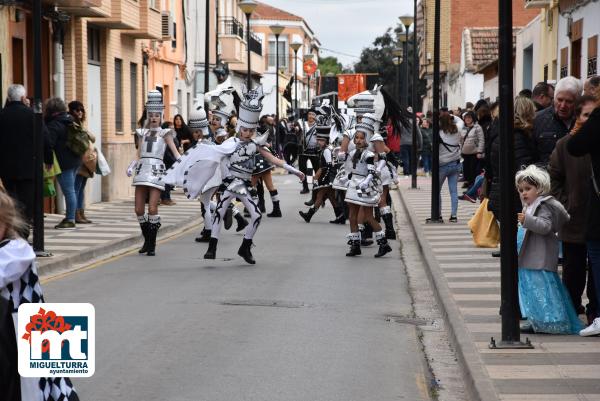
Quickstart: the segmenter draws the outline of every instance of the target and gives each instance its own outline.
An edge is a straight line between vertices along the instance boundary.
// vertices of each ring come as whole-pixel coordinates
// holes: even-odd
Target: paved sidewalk
[[[57,230],[53,227],[63,219],[65,215],[45,214],[45,250],[52,253],[53,257],[38,258],[41,273],[46,274],[99,260],[105,259],[128,251],[140,245],[142,241],[140,227],[134,212],[134,202],[133,198],[122,200],[94,204],[85,209],[86,216],[94,223],[90,224],[78,224],[76,230]],[[158,240],[175,235],[193,227],[198,227],[199,232],[202,220],[200,202],[188,200],[181,191],[174,191],[171,198],[177,203],[172,206],[159,206],[162,225],[159,231]],[[160,252],[160,243],[157,247],[157,252]]]
[[[430,216],[430,178],[419,177],[419,190],[410,190],[410,179],[401,179],[399,195],[408,213],[429,268],[429,273],[446,316],[451,331],[450,335],[466,370],[466,377],[473,399],[523,401],[600,401],[600,338],[590,337],[527,334],[535,348],[531,350],[489,350],[488,345],[492,336],[499,341],[501,328],[499,312],[500,298],[500,260],[491,256],[492,249],[474,247],[467,223],[479,205],[459,200],[458,224],[448,223],[450,204],[447,187],[442,188],[443,217],[446,223],[441,225],[427,225],[424,220]]]

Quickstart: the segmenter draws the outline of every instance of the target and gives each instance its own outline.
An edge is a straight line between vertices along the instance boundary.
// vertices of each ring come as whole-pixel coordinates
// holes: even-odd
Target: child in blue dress
[[[563,205],[551,196],[547,195],[550,189],[550,177],[546,171],[532,165],[518,172],[515,179],[517,188],[524,207],[523,212],[518,214],[519,227],[518,236],[519,264],[518,272],[519,282],[518,286],[521,314],[527,321],[520,329],[526,332],[538,332],[554,334],[577,334],[583,325],[578,318],[567,290],[557,272],[559,249],[559,243],[556,233],[565,222],[570,218]]]

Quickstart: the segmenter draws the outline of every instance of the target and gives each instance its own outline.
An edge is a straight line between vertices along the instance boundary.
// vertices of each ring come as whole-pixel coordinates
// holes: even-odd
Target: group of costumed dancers
[[[306,204],[312,207],[306,212],[300,211],[301,217],[308,223],[328,199],[336,216],[330,223],[345,224],[346,219],[350,220],[349,250],[346,256],[361,255],[361,247],[374,244],[369,238],[374,234],[378,247],[375,257],[380,257],[392,251],[388,241],[396,238],[390,206],[389,187],[397,178],[395,162],[384,142],[387,131],[382,126],[383,121],[391,121],[397,126],[392,132],[400,132],[400,124],[408,126],[407,113],[380,87],[353,96],[347,103],[354,108],[355,120],[340,114],[326,101],[322,104],[314,104],[309,111],[301,133],[300,170],[279,159],[270,148],[269,131],[259,132],[259,120],[262,110],[263,89],[259,86],[243,92],[241,98],[232,87],[221,87],[205,95],[211,107],[212,121],[208,122],[206,113],[199,105],[190,112],[188,127],[199,137],[198,142],[183,154],[179,154],[174,142],[172,129],[161,129],[163,106],[161,92],[150,90],[146,104],[147,120],[144,127],[137,130],[138,156],[130,165],[127,172],[133,179],[135,190],[135,209],[145,242],[139,252],[151,256],[155,255],[157,233],[161,225],[158,210],[160,194],[167,184],[182,188],[188,199],[200,199],[205,226],[196,241],[209,243],[204,259],[215,259],[222,225],[229,229],[234,217],[237,222],[237,231],[245,230],[238,253],[248,264],[256,264],[251,251],[253,238],[261,222],[262,214],[256,184],[260,179],[269,191],[274,210],[268,217],[282,217],[278,192],[273,183],[270,170],[277,166],[298,177],[303,185],[302,193],[307,193],[306,161],[310,160],[316,172],[313,183],[312,198]],[[168,149],[178,159],[170,169],[166,171],[162,159]],[[230,137],[226,126],[237,107],[236,136]],[[236,200],[243,205],[251,221],[246,220],[234,204]],[[209,135],[209,123],[214,133]],[[380,220],[385,223],[385,230],[381,227]]]

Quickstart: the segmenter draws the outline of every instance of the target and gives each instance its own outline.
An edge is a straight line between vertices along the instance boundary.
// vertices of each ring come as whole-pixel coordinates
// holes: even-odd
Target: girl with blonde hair
[[[17,341],[15,333],[18,323],[18,309],[21,304],[28,303],[43,303],[44,301],[37,269],[36,257],[32,248],[25,239],[21,238],[18,234],[23,228],[25,224],[15,206],[13,199],[3,191],[0,191],[0,255],[0,310],[2,310],[0,324],[0,350],[4,354],[9,356],[1,361],[0,372],[0,400],[32,400],[47,401],[60,399],[67,401],[79,401],[70,379],[64,377],[56,378],[21,377],[18,372],[17,350],[13,348]]]

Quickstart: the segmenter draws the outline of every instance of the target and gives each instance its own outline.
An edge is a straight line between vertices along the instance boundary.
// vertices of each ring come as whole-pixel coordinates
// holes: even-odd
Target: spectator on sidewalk
[[[485,146],[484,131],[478,123],[474,111],[467,111],[464,116],[465,125],[461,133],[461,155],[463,159],[463,174],[465,182],[465,188],[470,187],[474,182],[475,178],[480,172],[482,168],[482,159],[484,158]]]
[[[571,76],[562,79],[558,82],[554,94],[553,105],[537,113],[534,121],[533,136],[534,145],[540,166],[545,167],[548,163],[551,154],[557,141],[568,133],[571,129],[575,120],[575,106],[582,92],[582,85],[579,79]]]
[[[574,306],[578,314],[587,314],[589,325],[596,316],[596,301],[591,271],[588,267],[587,249],[585,241],[585,233],[581,228],[585,226],[587,217],[587,203],[590,191],[588,180],[592,173],[590,156],[576,157],[569,154],[566,148],[570,136],[565,136],[558,141],[550,159],[548,169],[551,179],[551,194],[562,203],[571,217],[569,221],[559,231],[559,238],[562,242],[563,258],[563,266],[562,279],[569,292]],[[576,113],[578,125],[585,123],[595,106],[595,99],[590,96],[582,96],[576,108]],[[586,274],[588,283],[587,288],[587,296],[589,300],[586,310],[582,304],[582,295],[586,285]],[[576,133],[575,129],[571,131],[572,135]]]
[[[594,75],[588,78],[587,78],[584,84],[584,95],[593,96],[596,100],[600,100],[600,76],[598,75]]]
[[[420,130],[422,135],[422,141],[421,158],[425,175],[429,176],[431,172],[432,150],[432,131],[431,124],[429,119],[426,118],[422,121]]]
[[[518,283],[519,301],[522,317],[527,319],[520,331],[532,333],[565,334],[575,334],[582,328],[569,295],[557,272],[559,245],[556,234],[569,219],[569,215],[561,203],[548,194],[550,190],[550,177],[546,171],[533,164],[516,174],[515,181],[523,206],[522,212],[518,213],[519,228],[517,237],[518,257]]]
[[[537,83],[532,92],[531,98],[535,105],[536,111],[540,111],[547,108],[551,106],[553,101],[554,95],[554,86],[545,82]]]
[[[417,145],[417,150],[421,148],[422,144],[422,139],[421,132],[417,126],[417,143],[413,144],[413,138],[412,127],[414,122],[411,118],[409,120],[408,128],[401,124],[400,151],[400,159],[402,163],[403,171],[403,175],[406,177],[410,176],[412,171],[412,147]],[[415,163],[418,161],[414,161]]]
[[[96,168],[97,155],[94,148],[95,138],[93,134],[86,130],[90,143],[90,149],[82,156],[82,163],[77,173],[75,180],[75,188],[77,200],[77,205],[75,217],[76,224],[89,224],[93,222],[86,218],[84,209],[85,207],[85,189],[88,179],[93,178]],[[82,130],[86,117],[85,109],[81,101],[73,100],[68,105],[69,113],[73,120],[73,124],[77,124]]]
[[[66,214],[65,218],[54,228],[59,229],[75,229],[75,215],[77,207],[77,197],[75,187],[75,179],[82,162],[81,155],[76,154],[67,144],[68,135],[68,131],[73,122],[72,118],[67,112],[67,106],[61,98],[56,97],[46,100],[44,117],[48,135],[48,141],[50,148],[56,155],[57,160],[61,169],[61,173],[56,177],[65,198]],[[44,159],[47,166],[53,164],[53,159],[52,152],[46,152]]]
[[[586,155],[590,155],[592,166],[592,174],[588,182],[590,191],[588,199],[585,231],[585,235],[589,264],[591,266],[595,289],[600,289],[600,206],[600,162],[600,108],[596,102],[596,107],[590,115],[588,120],[579,128],[575,134],[570,136],[567,142],[567,149],[570,154],[577,157],[581,157]],[[596,317],[591,325],[579,333],[583,336],[600,335],[600,317],[597,309]],[[600,291],[596,291],[596,304],[600,306]]]
[[[25,103],[26,98],[26,89],[21,85],[16,84],[9,86],[6,106],[0,112],[0,178],[7,192],[16,202],[20,211],[28,223],[32,223],[34,206],[34,165],[33,161],[34,147],[34,133],[33,129],[34,113]],[[28,235],[29,229],[23,231],[23,235]]]
[[[176,114],[173,120],[173,127],[176,134],[176,138],[179,144],[178,148],[182,148],[183,152],[179,151],[182,153],[186,151],[190,148],[193,141],[191,130],[189,128],[185,123],[183,118],[180,114]],[[166,167],[169,168],[169,166]]]
[[[528,166],[537,162],[535,151],[532,143],[531,136],[535,115],[535,106],[530,99],[523,97],[516,97],[514,104],[514,156],[515,170],[518,171]],[[500,220],[500,136],[496,134],[491,145],[490,160],[490,166],[493,171],[492,176],[491,187],[488,194],[489,199],[488,206],[488,210],[492,212],[498,221]],[[518,194],[515,193],[514,203],[517,210],[521,210],[522,206]]]
[[[457,222],[458,199],[457,188],[458,177],[460,169],[460,133],[454,121],[454,117],[448,113],[440,117],[440,126],[439,137],[440,141],[439,148],[439,177],[440,189],[443,185],[444,181],[448,180],[448,185],[451,201],[451,213],[449,221],[453,223]],[[440,216],[442,211],[441,192],[440,190]]]

